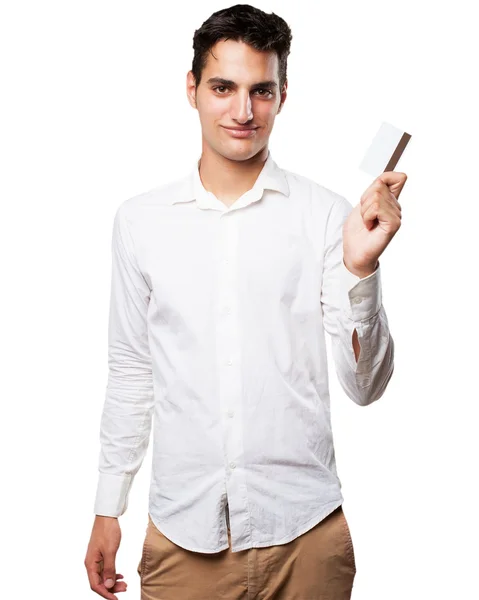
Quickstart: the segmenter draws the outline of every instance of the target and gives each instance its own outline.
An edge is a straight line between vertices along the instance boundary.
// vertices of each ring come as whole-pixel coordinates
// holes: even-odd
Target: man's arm
[[[368,405],[381,397],[385,390],[394,370],[394,342],[389,330],[388,320],[382,301],[382,292],[379,260],[375,271],[362,279],[348,270],[343,260],[342,227],[353,207],[345,198],[341,197],[331,208],[327,226],[327,236],[324,260],[321,300],[325,330],[330,334],[336,373],[343,389],[348,396],[359,405]]]
[[[149,441],[153,409],[153,390],[152,369],[147,330],[147,313],[150,296],[150,289],[140,270],[135,256],[133,239],[130,230],[124,202],[117,210],[114,220],[112,239],[112,264],[110,305],[108,335],[108,358],[109,372],[100,430],[99,476],[94,511],[96,515],[117,517],[122,515],[127,508],[129,492],[135,475],[139,469],[146,453]]]

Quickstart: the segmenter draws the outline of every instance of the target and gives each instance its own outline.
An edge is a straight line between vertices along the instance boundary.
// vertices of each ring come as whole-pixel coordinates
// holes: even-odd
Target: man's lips
[[[224,127],[229,134],[231,136],[235,138],[247,138],[254,137],[258,128],[259,127],[239,128],[232,128]]]
[[[256,126],[252,127],[234,127],[222,126],[225,128],[232,130],[244,131],[256,129],[258,128]]]

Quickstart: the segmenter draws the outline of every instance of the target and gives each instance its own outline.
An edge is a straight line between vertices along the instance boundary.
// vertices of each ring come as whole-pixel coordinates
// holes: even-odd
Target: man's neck
[[[252,188],[260,173],[263,168],[268,155],[268,147],[266,146],[254,157],[245,161],[235,161],[229,160],[215,153],[203,151],[200,161],[199,172],[200,178],[205,189],[213,194],[226,205],[230,206],[246,192]]]

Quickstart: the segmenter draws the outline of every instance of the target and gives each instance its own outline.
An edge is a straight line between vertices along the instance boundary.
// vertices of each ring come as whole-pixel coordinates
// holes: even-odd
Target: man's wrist
[[[344,264],[348,270],[350,272],[354,275],[362,279],[369,276],[377,270],[379,263],[377,260],[375,264],[376,265],[368,267],[358,268],[343,259]]]

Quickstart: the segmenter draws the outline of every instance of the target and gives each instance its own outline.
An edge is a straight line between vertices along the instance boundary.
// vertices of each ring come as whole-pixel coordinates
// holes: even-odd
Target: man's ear
[[[196,95],[195,78],[191,69],[187,74],[186,88],[187,96],[189,102],[192,107],[196,109],[197,107],[196,99]]]
[[[280,113],[282,109],[287,96],[287,79],[286,79],[284,84],[283,87],[281,94],[280,104],[278,108],[277,114],[279,114]]]

